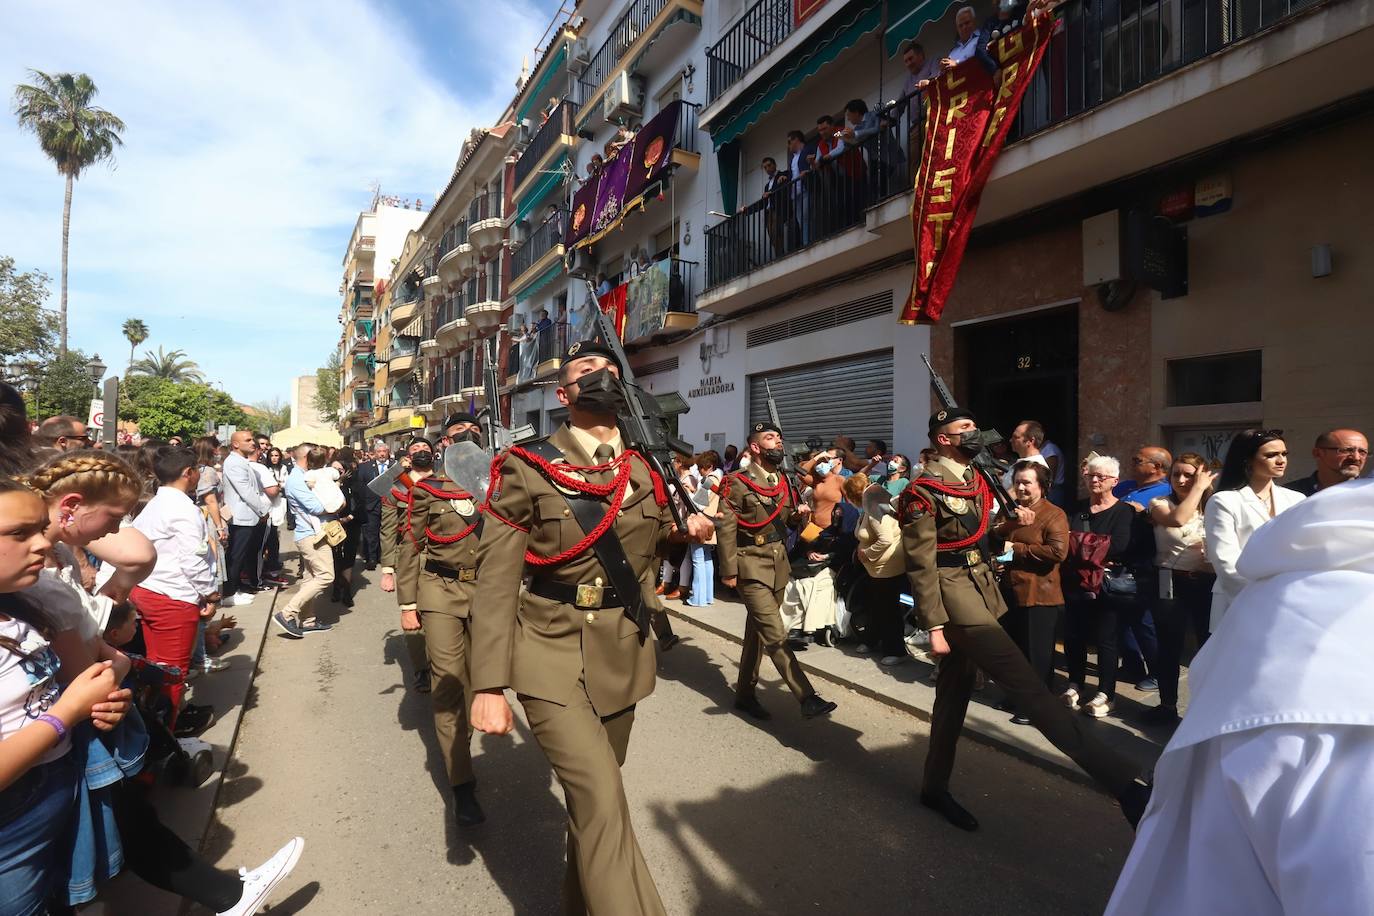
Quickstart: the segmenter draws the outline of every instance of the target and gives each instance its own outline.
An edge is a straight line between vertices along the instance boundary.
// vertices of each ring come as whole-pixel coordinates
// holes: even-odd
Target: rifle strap
[[[652,611],[645,605],[638,577],[613,527],[594,539],[591,546],[611,585],[624,602],[623,613],[638,626],[641,643],[648,637]],[[600,499],[594,496],[573,497],[561,491],[579,525],[589,537],[603,522],[606,506]],[[523,448],[551,463],[564,457],[558,448],[544,439]]]

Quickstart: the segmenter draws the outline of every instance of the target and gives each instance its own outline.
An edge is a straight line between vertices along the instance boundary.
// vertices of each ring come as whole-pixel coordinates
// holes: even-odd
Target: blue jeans
[[[60,878],[60,859],[66,851],[63,839],[71,828],[76,798],[78,770],[69,752],[58,760],[34,767],[0,793],[0,907],[7,916],[28,916],[46,911],[47,900]]]
[[[694,544],[690,547],[692,570],[691,592],[686,604],[695,607],[702,607],[712,605],[714,600],[714,547],[710,545]]]

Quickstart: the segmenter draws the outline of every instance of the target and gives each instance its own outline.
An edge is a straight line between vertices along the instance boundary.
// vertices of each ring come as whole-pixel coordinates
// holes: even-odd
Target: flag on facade
[[[1038,16],[1021,28],[997,39],[990,51],[999,68],[991,74],[977,58],[962,63],[933,79],[926,91],[927,110],[924,141],[916,177],[911,213],[915,256],[913,283],[900,320],[904,323],[933,324],[941,317],[961,262],[983,190],[1023,98],[1055,30],[1056,20],[1050,16]]]

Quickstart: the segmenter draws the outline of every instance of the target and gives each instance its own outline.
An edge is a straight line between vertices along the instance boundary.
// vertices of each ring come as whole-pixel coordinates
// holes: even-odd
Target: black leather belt
[[[532,577],[528,587],[530,593],[547,599],[574,606],[579,609],[592,610],[624,607],[624,602],[613,587],[604,585],[567,583],[544,577]]]
[[[736,540],[737,548],[753,546],[764,546],[768,544],[781,541],[782,537],[776,530],[771,528],[758,530],[750,535],[745,529],[736,528]]]
[[[472,582],[477,580],[478,569],[474,567],[453,567],[432,559],[425,562],[425,570],[441,577],[456,580],[462,582]]]
[[[942,568],[971,568],[983,563],[987,560],[978,548],[958,551],[937,551],[936,558],[936,566]]]

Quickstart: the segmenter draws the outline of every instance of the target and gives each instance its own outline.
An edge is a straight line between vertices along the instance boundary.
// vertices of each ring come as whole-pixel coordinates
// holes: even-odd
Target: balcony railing
[[[708,71],[708,101],[713,101],[741,79],[753,66],[787,38],[794,31],[793,0],[759,0],[707,51]]]
[[[404,356],[415,356],[418,352],[418,339],[411,337],[402,337],[397,339],[390,345],[387,357],[388,360]]]
[[[542,159],[559,141],[562,136],[574,136],[576,131],[574,122],[577,103],[564,98],[536,133],[513,168],[514,186],[519,188],[525,180],[529,178]]]
[[[490,279],[484,274],[473,278],[464,285],[464,307],[487,301],[499,301],[502,297],[502,290],[499,276]]]
[[[439,328],[463,316],[463,305],[462,298],[458,296],[449,296],[435,309],[434,328]]]
[[[612,28],[607,39],[593,57],[579,79],[583,99],[587,100],[614,71],[628,50],[666,6],[668,0],[634,0]]]
[[[458,372],[458,390],[474,388],[481,383],[476,368],[476,360],[472,358],[460,360]]]
[[[521,361],[520,348],[521,344],[517,339],[512,338],[508,347],[505,364],[505,377],[518,377],[520,370]]]
[[[483,192],[474,198],[469,207],[467,225],[471,225],[482,220],[500,216],[500,200],[498,196],[490,192]],[[465,237],[460,241],[466,241],[466,233]]]
[[[512,280],[520,277],[538,260],[563,241],[567,214],[565,210],[558,210],[546,219],[515,251],[512,258]]]
[[[467,222],[459,219],[447,228],[439,242],[433,269],[437,271],[437,262],[455,247],[467,240]]]
[[[537,339],[537,361],[541,363],[554,359],[561,359],[567,348],[567,324],[560,322],[554,322],[543,328],[536,331]]]

